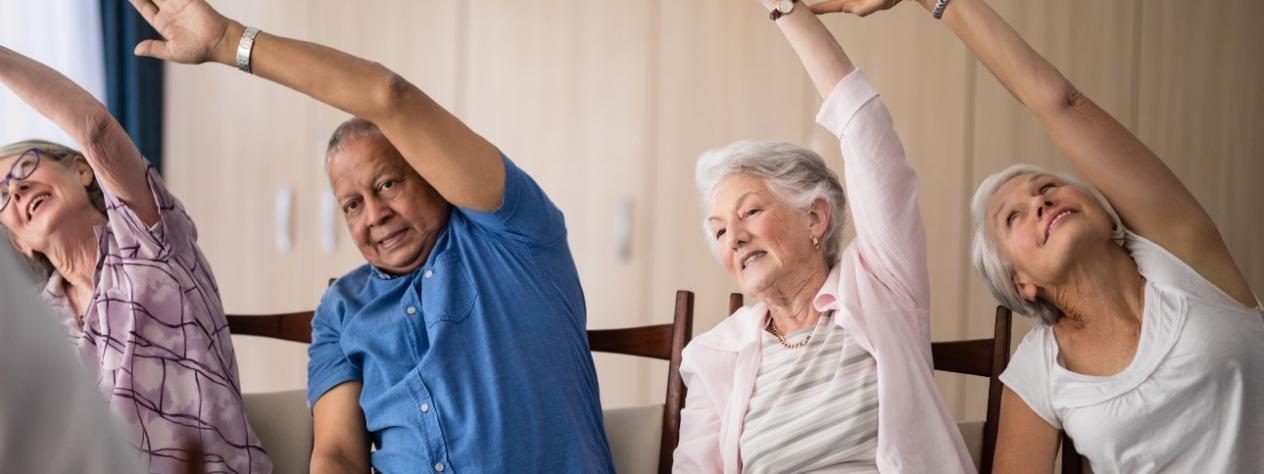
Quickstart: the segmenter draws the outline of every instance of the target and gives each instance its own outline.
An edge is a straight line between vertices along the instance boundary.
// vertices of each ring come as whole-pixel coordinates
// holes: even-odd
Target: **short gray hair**
[[[740,174],[750,175],[764,179],[771,191],[796,209],[807,210],[818,199],[825,199],[830,207],[830,222],[820,241],[828,266],[833,267],[839,259],[842,247],[846,200],[843,188],[837,176],[817,153],[806,148],[786,142],[766,140],[742,140],[726,146],[705,151],[697,161],[695,180],[702,207],[706,211],[712,206],[716,187],[727,177]],[[716,249],[715,239],[709,238],[709,232],[704,219],[703,229],[706,240],[714,253]]]
[[[330,158],[336,152],[340,151],[349,143],[359,139],[372,137],[377,138],[386,138],[378,126],[367,120],[358,117],[354,117],[345,121],[338,126],[332,134],[329,140],[325,154],[324,161],[326,169]]]
[[[1120,218],[1108,201],[1095,189],[1069,173],[1057,173],[1035,165],[1019,163],[1011,166],[984,179],[974,194],[971,203],[971,214],[973,222],[973,235],[971,245],[971,262],[994,297],[1003,305],[1015,312],[1036,318],[1046,325],[1053,325],[1063,316],[1063,312],[1052,302],[1039,297],[1033,302],[1022,297],[1017,290],[1011,262],[1001,253],[986,224],[987,208],[992,198],[1001,187],[1015,177],[1032,174],[1051,175],[1063,183],[1080,189],[1090,196],[1104,208],[1112,220],[1114,227],[1112,238],[1117,245],[1123,245],[1125,229]]]
[[[32,149],[40,152],[41,160],[48,159],[68,167],[78,159],[85,159],[82,153],[72,148],[56,143],[44,140],[30,139],[10,144],[0,147],[0,157],[6,157],[20,154]],[[56,271],[51,262],[43,253],[33,251],[30,257],[24,256],[24,262],[41,282],[46,280]],[[103,191],[95,177],[95,169],[93,179],[85,188],[89,200],[96,210],[106,215],[106,209]],[[7,173],[9,170],[0,170],[0,173]]]

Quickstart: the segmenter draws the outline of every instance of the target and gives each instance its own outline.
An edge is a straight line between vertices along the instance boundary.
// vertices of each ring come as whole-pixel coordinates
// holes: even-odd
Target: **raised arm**
[[[158,221],[158,211],[146,177],[146,165],[139,152],[122,127],[99,101],[69,79],[47,66],[8,49],[0,45],[0,81],[39,113],[48,118],[71,137],[83,152],[85,157],[101,184],[135,212],[145,225],[152,225]]]
[[[917,201],[917,179],[915,171],[910,167],[888,111],[876,92],[860,72],[855,69],[839,43],[808,6],[800,3],[792,12],[779,18],[776,23],[796,52],[825,103],[816,120],[840,139],[844,160],[844,183],[849,196],[851,214],[856,232],[854,243],[869,264],[867,268],[896,293],[905,297],[916,309],[929,309],[929,278],[926,263],[926,238]],[[762,4],[771,11],[776,2],[761,0]],[[928,313],[921,311],[918,315],[925,318]]]
[[[803,64],[819,94],[824,99],[828,97],[842,78],[852,71],[854,67],[841,46],[818,18],[804,5],[798,5],[788,14],[781,16],[776,22]],[[761,4],[770,12],[781,2],[777,0],[760,0]]]
[[[290,88],[377,125],[408,162],[450,202],[457,206],[486,211],[499,208],[503,195],[505,169],[495,147],[473,131],[411,83],[383,66],[324,46],[260,32],[255,41],[251,58],[252,73]],[[244,29],[240,23],[223,17],[203,0],[130,0],[142,15],[166,40],[149,40],[137,45],[136,54],[187,64],[213,62],[236,66],[236,50]]]
[[[988,70],[1041,121],[1048,134],[1069,159],[1076,170],[1104,195],[1130,229],[1167,249],[1238,301],[1248,306],[1255,306],[1254,298],[1213,221],[1175,174],[1144,144],[1126,128],[1082,93],[1051,64],[1024,41],[1012,27],[982,0],[951,0],[942,18],[951,31],[958,36]],[[935,0],[919,0],[924,8],[933,9]]]

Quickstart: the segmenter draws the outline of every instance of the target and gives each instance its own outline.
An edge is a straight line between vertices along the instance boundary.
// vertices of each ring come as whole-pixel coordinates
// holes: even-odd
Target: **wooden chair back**
[[[1003,372],[1009,361],[1009,355],[1012,314],[1008,308],[997,306],[995,314],[994,337],[985,339],[933,342],[931,346],[934,369],[943,371],[973,375],[989,378],[987,412],[983,427],[983,437],[980,464],[980,473],[990,473],[997,440],[1001,394],[1003,386],[998,377]],[[734,292],[729,299],[729,310],[731,315],[743,306],[743,295]]]
[[[671,472],[674,451],[679,440],[680,418],[686,395],[686,389],[679,372],[682,351],[692,337],[694,296],[692,292],[681,290],[676,293],[674,306],[673,323],[667,324],[627,328],[588,331],[589,343],[592,351],[647,357],[669,361],[668,376],[659,453],[659,474],[667,474]]]

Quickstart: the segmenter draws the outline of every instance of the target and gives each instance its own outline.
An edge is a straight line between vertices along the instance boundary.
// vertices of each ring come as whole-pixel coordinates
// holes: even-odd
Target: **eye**
[[[748,210],[744,213],[744,217],[750,217],[762,211],[762,209],[757,208],[753,208]]]
[[[725,234],[726,230],[724,229],[720,229],[715,233],[715,237],[717,240],[719,239]]]
[[[397,183],[394,179],[383,180],[378,186],[378,189],[383,190],[389,190],[395,187]]]
[[[343,207],[342,207],[344,214],[348,214],[358,209],[359,207],[359,200],[351,200],[343,204]]]
[[[1052,183],[1047,183],[1041,186],[1038,193],[1042,194],[1046,193],[1049,189],[1056,187],[1055,183],[1050,182]]]
[[[1012,226],[1013,222],[1019,214],[1015,211],[1012,211],[1007,215],[1006,220],[1006,226],[1008,227]]]

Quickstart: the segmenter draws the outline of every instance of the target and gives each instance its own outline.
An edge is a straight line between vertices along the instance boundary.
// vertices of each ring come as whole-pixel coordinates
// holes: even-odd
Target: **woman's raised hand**
[[[826,0],[809,6],[811,11],[818,15],[833,13],[848,13],[863,17],[878,11],[889,9],[900,3],[903,0]]]
[[[225,63],[234,63],[236,43],[230,28],[233,22],[217,12],[203,0],[129,0],[146,20],[165,40],[144,40],[135,47],[135,55],[188,64],[198,64],[210,61]]]

